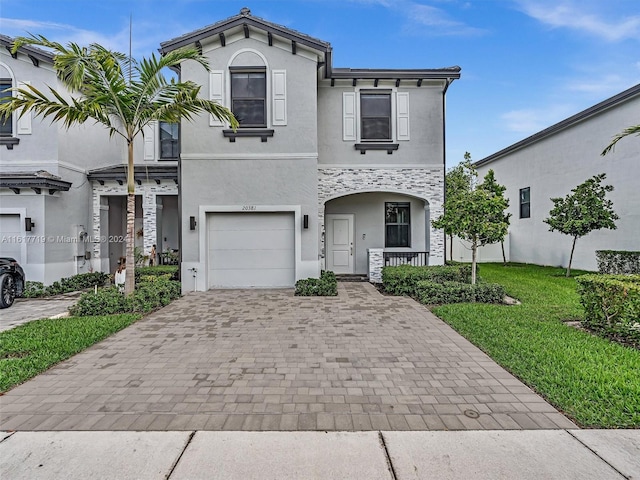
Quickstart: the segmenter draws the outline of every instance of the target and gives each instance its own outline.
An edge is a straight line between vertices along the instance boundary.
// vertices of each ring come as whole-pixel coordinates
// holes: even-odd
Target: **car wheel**
[[[12,275],[6,273],[1,275],[0,276],[0,308],[6,308],[11,306],[14,302],[16,293],[15,284],[14,280]]]

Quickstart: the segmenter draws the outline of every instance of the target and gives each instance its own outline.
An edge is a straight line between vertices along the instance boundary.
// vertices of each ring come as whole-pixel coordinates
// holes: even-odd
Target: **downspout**
[[[443,181],[446,177],[446,93],[449,87],[454,80],[455,79],[450,78],[446,78],[445,85],[442,94],[442,123],[443,145],[443,172],[444,174]],[[447,239],[446,233],[443,230],[443,261],[446,265]],[[446,201],[446,186],[443,182],[443,214],[444,212],[444,208]]]

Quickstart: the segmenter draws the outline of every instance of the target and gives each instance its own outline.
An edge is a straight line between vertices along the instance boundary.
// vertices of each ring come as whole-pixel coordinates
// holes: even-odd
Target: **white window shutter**
[[[356,114],[356,92],[343,92],[343,141],[355,141],[357,136],[357,131],[356,127],[357,123]]]
[[[17,119],[17,135],[28,135],[32,134],[32,113],[29,111]],[[18,82],[18,88],[25,90],[28,90],[29,81]]]
[[[286,86],[286,70],[273,70],[272,73],[272,125],[287,125],[287,109]]]
[[[405,141],[410,139],[409,116],[409,92],[396,92],[396,124],[397,134],[396,139],[399,141]]]
[[[215,101],[221,105],[223,105],[224,95],[224,78],[225,72],[221,70],[212,70],[209,75],[210,79],[209,90],[209,99]],[[220,120],[212,115],[210,115],[210,126],[224,126],[224,123]]]
[[[145,161],[151,161],[155,160],[155,141],[156,135],[159,135],[155,128],[156,122],[151,122],[143,128],[144,138],[144,148],[143,157]]]

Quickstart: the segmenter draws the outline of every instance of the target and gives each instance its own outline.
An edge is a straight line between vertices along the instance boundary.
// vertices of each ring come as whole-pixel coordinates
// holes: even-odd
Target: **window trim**
[[[411,224],[411,202],[401,202],[394,201],[390,202],[384,202],[384,228],[385,248],[411,248],[411,230],[412,232]],[[387,227],[391,225],[399,226],[406,225],[408,229],[407,236],[407,245],[389,245],[389,240],[387,234]],[[387,222],[387,211],[392,205],[401,206],[404,208],[407,208],[407,222],[397,222],[391,223]]]
[[[175,161],[179,159],[181,146],[180,141],[180,137],[181,129],[180,123],[174,124],[170,122],[158,121],[158,140],[159,144],[158,161]],[[177,151],[177,156],[167,157],[163,156],[163,149],[162,140],[163,142],[162,134],[163,130],[162,128],[162,124],[177,125],[177,137],[175,140],[175,147]]]
[[[519,190],[519,218],[522,219],[531,218],[531,206],[530,187],[524,187]],[[528,201],[524,202],[523,199],[523,194],[526,190],[527,193]],[[523,215],[523,206],[527,205],[527,215]]]
[[[395,123],[393,119],[394,116],[393,97],[394,92],[389,89],[361,89],[358,93],[358,101],[359,109],[358,113],[359,135],[361,143],[390,143],[394,141],[394,131]],[[363,138],[364,128],[364,122],[365,118],[383,118],[379,116],[364,116],[362,102],[363,95],[384,96],[388,97],[389,109],[389,127],[388,125],[389,135],[387,138]]]

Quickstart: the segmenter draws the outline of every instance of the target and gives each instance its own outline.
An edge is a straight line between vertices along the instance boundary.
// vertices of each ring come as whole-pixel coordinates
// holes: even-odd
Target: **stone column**
[[[368,271],[369,281],[372,283],[382,283],[382,269],[384,265],[384,254],[383,256],[384,249],[380,248],[369,248],[368,251],[369,267]]]
[[[156,193],[152,191],[148,188],[144,188],[143,193],[143,202],[142,206],[143,212],[143,255],[149,255],[152,247],[157,242],[157,214]]]

